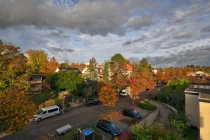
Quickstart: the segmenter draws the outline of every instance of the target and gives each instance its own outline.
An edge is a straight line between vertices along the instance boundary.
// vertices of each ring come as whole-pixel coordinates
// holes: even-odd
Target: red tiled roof
[[[127,63],[126,69],[130,71],[132,71],[132,66],[128,64]]]

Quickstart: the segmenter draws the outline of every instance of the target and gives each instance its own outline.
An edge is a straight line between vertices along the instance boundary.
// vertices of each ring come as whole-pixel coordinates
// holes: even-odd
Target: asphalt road
[[[63,126],[67,124],[69,124],[74,128],[75,128],[81,125],[98,119],[98,115],[104,112],[109,109],[109,108],[102,105],[87,107],[83,105],[83,106],[78,107],[70,109],[67,113],[66,111],[63,115],[56,116],[58,117],[53,117],[43,120],[38,124],[34,122],[28,125],[28,127],[22,132],[18,132],[17,134],[13,135],[8,135],[4,137],[3,136],[3,140],[31,140],[38,137],[49,133],[58,128]],[[115,108],[121,109],[126,108],[131,108],[135,105],[132,104],[132,100],[128,97],[120,97]],[[140,98],[141,100],[145,99],[149,99],[150,97],[148,92],[144,92],[140,94]]]

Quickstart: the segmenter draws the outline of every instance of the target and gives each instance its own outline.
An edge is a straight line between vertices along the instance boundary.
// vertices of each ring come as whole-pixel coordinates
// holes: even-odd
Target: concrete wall
[[[152,124],[155,120],[157,118],[158,112],[158,107],[156,110],[151,113],[138,123],[141,125],[142,125],[146,123],[148,125],[152,125]]]
[[[210,89],[210,86],[208,85],[192,85],[189,87],[195,88],[208,89]]]
[[[185,93],[185,111],[187,116],[188,114],[188,119],[190,120],[191,124],[197,127],[198,129],[200,125],[199,118],[199,105],[198,94],[191,94]]]
[[[206,102],[201,102],[201,101],[199,102],[200,108],[200,140],[209,140],[210,138],[210,103]]]

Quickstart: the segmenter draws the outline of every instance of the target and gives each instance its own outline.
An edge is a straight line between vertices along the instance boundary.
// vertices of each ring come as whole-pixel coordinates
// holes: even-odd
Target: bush
[[[133,135],[131,131],[123,131],[119,138],[121,140],[132,140]]]
[[[50,99],[47,101],[45,101],[45,107],[47,107],[52,106],[56,104],[56,101],[54,99]]]
[[[144,109],[151,111],[155,110],[158,108],[156,106],[152,104],[147,101],[142,101],[138,103],[137,106]]]
[[[137,117],[133,117],[131,120],[131,123],[132,125],[137,123],[138,121],[139,123],[139,119]]]
[[[77,132],[78,134],[77,129],[75,129],[69,132],[64,135],[64,140],[77,140]]]
[[[143,125],[136,125],[132,126],[132,131],[134,135],[133,140],[180,140],[183,138],[178,135],[177,134],[175,131],[171,131],[162,127],[158,125],[151,125],[149,126],[145,124]]]
[[[39,104],[43,103],[56,95],[54,93],[53,91],[50,92],[43,92],[38,94],[34,94],[30,95],[32,96],[32,99],[35,103],[39,105]]]

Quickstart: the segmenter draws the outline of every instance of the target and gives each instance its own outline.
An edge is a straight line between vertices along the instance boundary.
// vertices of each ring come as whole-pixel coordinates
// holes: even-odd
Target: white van
[[[43,108],[37,112],[38,113],[34,115],[34,119],[32,120],[37,121],[41,121],[43,119],[53,116],[58,116],[56,115],[60,114],[60,108],[56,105],[52,106]]]

